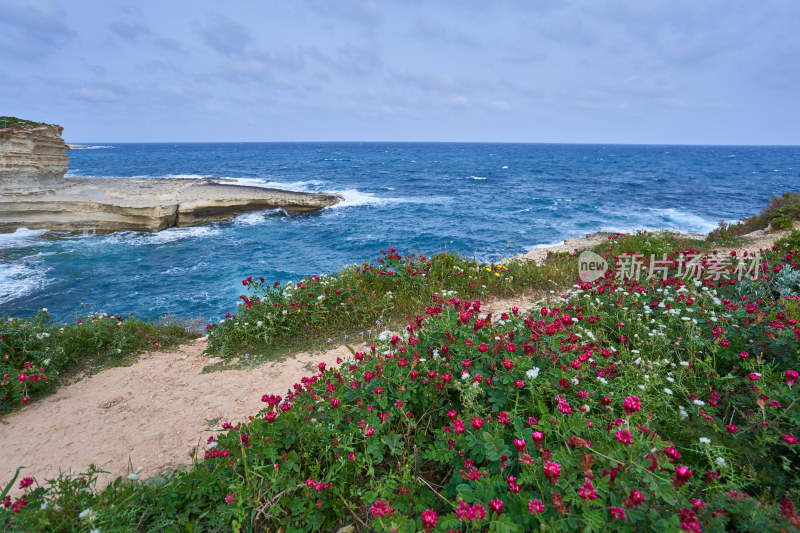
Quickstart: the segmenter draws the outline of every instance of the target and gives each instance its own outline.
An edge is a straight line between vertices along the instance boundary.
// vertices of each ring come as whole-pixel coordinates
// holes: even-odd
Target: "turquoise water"
[[[800,188],[800,147],[721,147],[489,144],[263,143],[125,144],[103,145],[97,148],[71,150],[69,175],[133,177],[196,176],[238,179],[240,183],[309,191],[339,191],[346,201],[315,214],[289,215],[280,210],[246,213],[231,221],[192,228],[171,229],[156,234],[129,232],[106,235],[80,235],[23,229],[11,234],[0,234],[0,315],[24,316],[44,306],[58,319],[70,320],[82,309],[152,318],[168,314],[214,321],[235,308],[242,290],[241,279],[251,275],[285,282],[375,257],[381,248],[395,246],[401,253],[452,250],[487,261],[596,231],[628,231],[639,228],[664,228],[704,232],[714,228],[720,219],[733,220],[756,213],[772,195]]]

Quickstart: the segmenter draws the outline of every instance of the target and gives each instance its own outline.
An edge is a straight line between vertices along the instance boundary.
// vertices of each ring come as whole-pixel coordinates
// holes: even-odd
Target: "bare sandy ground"
[[[25,466],[21,476],[33,476],[40,482],[58,475],[60,471],[85,472],[91,463],[110,474],[100,476],[99,484],[103,485],[129,472],[129,465],[144,478],[191,463],[191,453],[226,422],[245,421],[262,409],[261,396],[269,393],[282,395],[304,376],[314,373],[319,361],[333,367],[338,357],[347,358],[351,353],[343,346],[318,354],[300,353],[289,359],[246,370],[229,370],[203,374],[202,369],[213,361],[202,355],[206,343],[199,340],[171,351],[157,352],[143,356],[130,367],[111,368],[60,389],[54,394],[0,419],[0,447],[3,459],[0,465],[0,487],[10,480],[18,466]],[[528,260],[542,261],[549,251],[568,251],[581,250],[608,239],[606,234],[595,234],[583,239],[569,239],[561,246],[535,249],[524,256]],[[485,302],[484,312],[500,313],[515,305],[525,309],[546,294],[531,294],[513,299]],[[751,235],[752,242],[738,249],[752,252],[769,247],[775,240],[789,232]],[[720,249],[718,253],[728,253],[729,249]]]
[[[206,343],[199,340],[171,351],[159,351],[143,356],[132,366],[112,368],[62,388],[53,394],[3,418],[0,427],[0,447],[3,459],[0,463],[0,484],[4,485],[12,478],[17,466],[26,466],[19,476],[33,476],[40,482],[58,475],[60,471],[85,472],[91,463],[111,474],[100,476],[99,484],[104,485],[119,476],[129,474],[129,464],[145,478],[191,462],[190,453],[226,422],[246,421],[263,407],[261,396],[269,393],[282,395],[303,377],[314,373],[319,362],[335,365],[337,357],[346,358],[352,354],[343,346],[320,354],[302,353],[281,362],[268,363],[257,368],[200,373],[211,361],[202,354]]]

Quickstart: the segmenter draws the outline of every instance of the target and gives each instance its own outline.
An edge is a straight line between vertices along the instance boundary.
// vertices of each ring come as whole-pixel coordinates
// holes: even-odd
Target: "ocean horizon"
[[[316,213],[297,215],[278,209],[243,213],[230,221],[154,233],[128,232],[98,235],[20,229],[0,236],[0,315],[27,316],[45,306],[57,320],[71,321],[80,312],[133,313],[145,319],[163,316],[214,321],[235,309],[243,290],[240,280],[250,275],[285,282],[340,269],[346,265],[377,257],[381,248],[396,247],[400,253],[455,251],[487,262],[597,231],[629,232],[641,229],[662,229],[707,233],[721,220],[732,221],[757,213],[772,196],[797,189],[800,176],[800,146],[774,146],[350,142],[235,143],[75,143],[90,146],[71,150],[68,176],[123,177],[199,177],[235,180],[240,184],[310,192],[329,191],[341,193],[345,201]]]

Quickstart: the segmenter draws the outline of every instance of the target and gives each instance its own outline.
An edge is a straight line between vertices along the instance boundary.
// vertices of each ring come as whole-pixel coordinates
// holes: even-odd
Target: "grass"
[[[12,128],[30,128],[47,125],[44,123],[31,121],[15,117],[5,116],[0,116],[0,124],[5,124],[5,127]]]

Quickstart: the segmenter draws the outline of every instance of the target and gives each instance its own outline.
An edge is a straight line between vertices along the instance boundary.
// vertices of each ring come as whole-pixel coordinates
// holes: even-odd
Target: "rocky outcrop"
[[[142,231],[158,231],[171,227],[190,226],[229,219],[241,212],[277,208],[292,212],[311,212],[336,204],[343,198],[337,194],[293,192],[276,189],[235,185],[212,179],[64,178],[68,165],[67,147],[62,139],[60,126],[38,125],[32,127],[0,129],[0,232],[13,231],[18,228],[106,232],[129,230]]]
[[[64,176],[68,168],[67,146],[61,136],[63,127],[55,125],[40,125],[31,127],[13,127],[0,129],[0,192],[22,192],[30,190],[51,189],[57,186]]]

